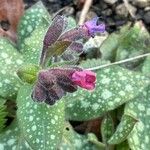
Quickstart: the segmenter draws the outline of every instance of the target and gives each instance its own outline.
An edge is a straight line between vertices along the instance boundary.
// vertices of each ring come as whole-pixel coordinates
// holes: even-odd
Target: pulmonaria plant
[[[76,91],[78,86],[85,89],[89,90],[93,90],[95,87],[96,75],[94,72],[86,70],[76,67],[65,68],[61,68],[57,67],[59,68],[55,68],[43,70],[39,72],[37,82],[33,90],[32,97],[34,101],[40,102],[44,102],[48,104],[53,105],[56,101],[61,99],[67,92],[72,93]],[[40,65],[43,67],[47,67],[47,62],[51,59],[49,58],[61,56],[63,58],[63,54],[67,55],[67,53],[69,50],[73,52],[73,54],[78,54],[82,53],[82,47],[83,49],[82,43],[79,43],[78,40],[85,38],[93,37],[97,32],[101,32],[100,33],[105,31],[105,25],[103,24],[97,25],[98,19],[100,18],[96,17],[90,21],[85,22],[85,24],[77,27],[65,32],[65,30],[67,26],[67,22],[65,16],[61,16],[57,15],[53,20],[53,21],[46,34],[43,43],[43,48],[40,60]]]

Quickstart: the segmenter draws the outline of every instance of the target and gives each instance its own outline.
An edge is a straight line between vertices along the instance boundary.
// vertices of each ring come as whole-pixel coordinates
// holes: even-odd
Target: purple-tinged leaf
[[[70,61],[74,62],[75,65],[79,59],[78,56],[76,56],[74,52],[70,50],[67,50],[67,52],[66,50],[62,56],[62,59],[65,61]]]
[[[81,27],[77,27],[77,28],[72,29],[68,31],[61,35],[61,38],[60,36],[59,40],[70,41],[75,41],[79,40],[83,38],[86,38],[87,36],[87,31],[83,30]]]
[[[48,70],[43,70],[39,72],[38,77],[38,81],[46,88],[52,88],[52,85],[53,87],[56,81],[56,77]]]
[[[79,53],[77,54],[81,54],[83,51],[83,45],[81,43],[77,42],[73,42],[69,47],[69,49],[73,51]]]
[[[58,16],[60,15],[56,16],[53,20],[52,24],[49,28],[46,34],[43,42],[44,46],[45,47],[47,48],[52,45],[55,41],[56,43],[56,41],[67,26],[67,21],[65,17],[63,16]]]
[[[48,105],[53,105],[56,101],[60,100],[65,94],[66,96],[66,92],[58,86],[56,85],[54,86],[53,87],[53,88],[47,91],[47,100],[46,98],[45,103],[50,104]]]
[[[52,55],[53,56],[59,56],[63,54],[71,44],[73,42],[69,41],[57,41],[56,43],[48,48],[47,53],[44,59],[43,64],[45,65]]]
[[[50,27],[49,27],[44,39],[43,43],[43,47],[41,56],[40,60],[40,64],[42,64],[47,53],[48,49],[48,47],[49,47],[56,42],[59,37],[64,30],[67,26],[67,21],[64,16],[61,16],[59,15],[54,18],[52,23]]]
[[[60,87],[65,91],[71,93],[75,92],[77,90],[77,86],[74,84],[70,78],[64,75],[61,75],[57,77],[57,82]]]
[[[46,97],[47,99],[47,93],[46,95],[45,88],[38,82],[37,82],[34,88],[31,96],[34,101],[41,102],[45,101]]]

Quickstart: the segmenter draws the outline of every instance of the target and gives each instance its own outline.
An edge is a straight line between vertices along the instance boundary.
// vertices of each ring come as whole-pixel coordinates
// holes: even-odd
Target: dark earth
[[[133,23],[138,20],[142,20],[147,28],[150,32],[150,0],[93,0],[93,2],[92,6],[91,6],[87,16],[87,19],[91,18],[95,16],[99,16],[103,19],[107,26],[107,30],[109,33],[114,31],[120,28],[120,27],[128,22],[133,22]],[[53,15],[59,11],[60,11],[59,14],[62,14],[68,16],[73,16],[78,22],[83,5],[86,0],[42,0],[42,1],[47,8],[49,12]],[[25,8],[27,8],[31,6],[39,0],[24,0],[25,4]],[[128,8],[125,4],[125,1],[129,1]]]

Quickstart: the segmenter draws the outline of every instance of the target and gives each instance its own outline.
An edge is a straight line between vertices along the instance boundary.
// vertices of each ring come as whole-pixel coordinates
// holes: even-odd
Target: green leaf
[[[137,121],[136,119],[132,117],[127,115],[123,115],[123,116],[120,123],[117,128],[115,132],[109,140],[108,143],[111,144],[118,144],[126,140],[127,136],[129,135]]]
[[[114,124],[112,118],[108,113],[107,115],[105,115],[102,121],[101,126],[102,141],[106,144],[107,144],[108,139],[111,137],[114,131]]]
[[[0,99],[0,133],[2,131],[5,126],[6,120],[6,118],[5,118],[7,114],[6,110],[6,106],[5,103],[7,101],[1,98]]]
[[[22,150],[20,149],[25,150],[29,150],[33,149],[28,145],[28,143],[21,134],[20,129],[19,129],[16,121],[14,121],[10,126],[6,128],[6,130],[1,133],[0,136],[0,150]]]
[[[33,84],[36,80],[37,78],[37,74],[40,69],[40,67],[35,65],[28,65],[21,67],[17,72],[18,77],[24,82],[28,82],[26,83]]]
[[[85,69],[87,69],[91,68],[93,70],[97,70],[92,68],[95,68],[102,65],[110,63],[108,62],[110,61],[106,61],[101,59],[87,59],[86,61],[82,61],[81,66],[82,67]]]
[[[150,86],[143,90],[143,91],[139,96],[134,99],[134,100],[127,103],[125,109],[125,114],[128,115],[132,116],[138,120],[138,121],[134,127],[134,128],[131,133],[130,133],[128,137],[128,141],[129,145],[132,150],[148,150],[150,145]]]
[[[22,50],[20,51],[23,51],[23,55],[25,62],[25,64],[37,64],[35,65],[39,64],[39,59],[41,54],[43,43],[43,41],[47,28],[46,26],[40,26],[32,32],[31,36],[25,39],[23,44],[22,45]]]
[[[105,60],[114,60],[115,58],[116,52],[118,47],[119,41],[119,35],[115,33],[113,33],[109,35],[106,40],[105,39],[100,48],[100,50],[101,54],[102,52],[102,57],[101,58]]]
[[[19,79],[16,74],[17,71],[21,64],[22,66],[23,64],[23,58],[17,51],[12,43],[6,39],[1,38],[0,41],[0,75],[0,96],[6,98],[14,98],[16,96],[17,92],[21,85],[21,81]]]
[[[145,60],[142,67],[142,72],[145,74],[150,75],[150,57],[148,56]]]
[[[47,51],[46,57],[44,62],[47,63],[48,60],[53,56],[58,56],[62,55],[69,46],[70,46],[72,42],[70,41],[59,41],[55,42],[54,44],[51,44],[53,45],[49,47]]]
[[[127,142],[128,141],[125,141],[117,145],[116,146],[116,150],[130,150],[130,148]]]
[[[66,31],[76,27],[77,25],[76,20],[72,17],[68,16],[70,17],[67,17],[68,24],[66,29],[64,30]]]
[[[150,37],[147,30],[146,30],[144,26],[141,22],[137,22],[131,29],[127,30],[125,30],[127,31],[121,34],[123,34],[119,41],[119,45],[117,51],[116,58],[117,62],[118,60],[122,60],[128,58],[134,57],[147,52],[149,51],[148,45],[146,43],[147,39],[148,41]],[[131,68],[135,67],[141,63],[141,59],[140,59],[127,63],[126,64],[127,67]]]
[[[60,143],[61,140],[64,127],[64,101],[62,100],[54,105],[52,106],[47,105],[44,103],[41,104],[33,101],[31,98],[32,86],[27,85],[23,85],[25,86],[22,86],[18,94],[17,101],[18,110],[17,113],[17,117],[19,120],[19,126],[24,137],[28,142],[28,143],[32,149],[36,149],[49,150],[56,149]]]
[[[18,46],[20,47],[23,42],[24,44],[24,39],[27,39],[25,38],[30,37],[34,30],[38,28],[39,26],[47,24],[48,25],[49,23],[48,24],[47,20],[49,21],[50,19],[49,13],[47,11],[45,7],[42,3],[41,1],[37,3],[30,8],[26,10],[26,13],[25,11],[24,15],[20,21],[20,23],[18,29]]]
[[[149,79],[142,75],[141,73],[135,72],[130,71],[117,66],[113,66],[105,68],[104,68],[97,71],[97,82],[95,90],[92,92],[87,91],[79,89],[78,91],[71,95],[71,94],[66,97],[66,118],[73,120],[87,120],[99,117],[100,116],[104,113],[106,112],[114,109],[126,102],[133,99],[134,98],[149,84]]]
[[[87,136],[83,135],[81,135],[75,132],[69,124],[70,123],[66,124],[63,135],[63,138],[61,143],[59,147],[59,150],[68,150],[66,149],[71,150],[98,150],[98,148],[88,140]]]

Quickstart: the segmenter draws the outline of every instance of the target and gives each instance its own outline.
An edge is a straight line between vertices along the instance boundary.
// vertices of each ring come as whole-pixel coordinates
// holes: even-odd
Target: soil
[[[88,19],[93,17],[94,16],[99,16],[103,19],[107,26],[107,30],[109,33],[114,31],[120,28],[120,27],[128,22],[133,22],[133,23],[138,20],[142,20],[148,30],[150,31],[150,0],[137,0],[131,1],[133,0],[128,0],[129,3],[127,8],[123,0],[93,0],[93,3],[88,13],[87,17]],[[68,16],[72,16],[78,21],[80,14],[81,11],[85,0],[42,0],[42,1],[47,8],[49,12],[53,15],[61,9],[62,11],[59,13]],[[25,4],[26,9],[27,8],[31,6],[39,0],[24,0]]]

